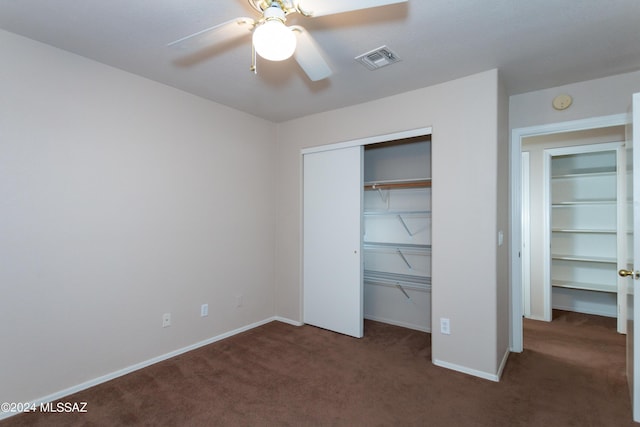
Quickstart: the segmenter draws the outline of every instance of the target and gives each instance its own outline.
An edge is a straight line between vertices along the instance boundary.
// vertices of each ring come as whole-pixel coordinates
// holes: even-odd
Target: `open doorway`
[[[626,114],[617,115],[516,129],[512,130],[510,167],[511,197],[511,333],[511,350],[518,353],[523,350],[522,328],[523,313],[530,315],[536,311],[524,307],[531,303],[531,287],[524,288],[523,272],[531,272],[531,258],[523,259],[524,255],[531,249],[531,242],[529,238],[532,234],[531,230],[523,230],[527,224],[527,216],[523,211],[523,145],[526,141],[534,146],[536,140],[531,138],[565,138],[578,137],[583,130],[588,134],[593,131],[598,134],[598,129],[609,128],[621,128],[623,133],[620,140],[624,140],[624,125],[627,119]],[[525,168],[531,173],[533,161],[529,153],[529,159]],[[585,141],[575,142],[575,145],[585,144]],[[543,271],[541,275],[550,275],[549,271]],[[550,213],[546,213],[547,221],[550,221]],[[548,312],[550,317],[552,303],[550,303]],[[593,144],[604,140],[592,140]],[[550,232],[550,223],[546,228]],[[560,146],[567,143],[559,142]],[[550,253],[550,246],[546,249]]]
[[[523,216],[528,218],[528,229],[523,229],[523,246],[528,248],[529,258],[523,258],[523,280],[524,286],[523,299],[525,318],[552,321],[552,308],[615,318],[621,316],[619,332],[624,332],[624,294],[618,299],[619,279],[616,271],[626,260],[625,209],[625,193],[624,126],[612,126],[599,128],[565,132],[524,138],[521,147],[523,154],[528,154],[529,164],[523,170],[523,194],[528,193],[528,200],[523,197]]]

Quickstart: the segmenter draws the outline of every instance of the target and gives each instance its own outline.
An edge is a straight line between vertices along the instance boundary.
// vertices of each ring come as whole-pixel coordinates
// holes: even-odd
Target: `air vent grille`
[[[386,46],[382,46],[378,48],[363,54],[356,57],[355,56],[355,60],[361,63],[369,69],[371,70],[375,70],[388,65],[392,64],[401,60],[398,55]]]

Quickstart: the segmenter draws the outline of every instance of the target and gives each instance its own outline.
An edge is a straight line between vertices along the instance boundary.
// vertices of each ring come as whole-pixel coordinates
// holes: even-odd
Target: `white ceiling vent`
[[[378,48],[363,54],[356,57],[355,56],[355,60],[361,63],[371,70],[375,70],[377,69],[391,64],[400,61],[400,58],[390,49],[386,46],[382,46]]]

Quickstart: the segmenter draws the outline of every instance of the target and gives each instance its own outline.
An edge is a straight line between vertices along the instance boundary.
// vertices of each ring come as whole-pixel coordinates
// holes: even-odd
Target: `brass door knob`
[[[636,279],[640,278],[640,272],[622,269],[617,273],[622,277],[626,277],[631,276],[635,279]]]

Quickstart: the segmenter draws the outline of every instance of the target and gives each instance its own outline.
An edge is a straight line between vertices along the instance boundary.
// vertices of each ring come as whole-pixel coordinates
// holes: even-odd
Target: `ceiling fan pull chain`
[[[256,51],[254,46],[252,42],[251,45],[251,49],[252,53],[251,54],[252,56],[250,70],[251,71],[255,74],[257,74],[257,68]]]

